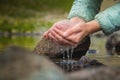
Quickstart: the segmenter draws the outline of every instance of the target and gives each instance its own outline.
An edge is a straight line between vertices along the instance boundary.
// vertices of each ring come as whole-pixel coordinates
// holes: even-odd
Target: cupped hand
[[[63,37],[65,37],[65,39],[69,40],[74,43],[75,43],[75,45],[82,41],[88,34],[89,36],[89,29],[87,27],[89,26],[84,22],[80,23],[77,24],[73,27],[67,30],[63,33]]]
[[[92,21],[85,23],[86,22],[79,23],[73,27],[67,30],[63,33],[63,37],[64,37],[68,40],[69,40],[74,43],[78,44],[80,42],[87,36],[90,34],[101,30],[100,25],[98,22],[99,21],[93,20]]]
[[[69,32],[72,28],[73,30],[75,26],[77,29],[78,24],[82,24],[86,22],[85,21],[79,18],[74,18],[70,20],[63,20],[56,23],[46,32],[44,33],[44,37],[45,37],[52,40],[57,43],[58,43],[62,45],[75,45],[77,42],[76,43],[77,39],[76,41],[77,37],[76,39],[75,36],[79,36],[78,32],[77,32],[73,33],[75,32],[71,33],[70,34],[72,35],[67,35],[67,36],[63,34],[67,32],[65,31]]]
[[[65,39],[62,35],[62,33],[63,33],[68,29],[71,27],[72,27],[72,25],[70,21],[68,20],[61,20],[63,21],[56,22],[49,30],[44,33],[44,37],[45,37],[52,40],[53,41],[62,45],[65,45],[70,44],[72,45],[75,44],[70,41]],[[57,31],[58,29],[59,31]],[[58,32],[60,31],[60,33]],[[64,42],[63,43],[63,41],[64,41]]]

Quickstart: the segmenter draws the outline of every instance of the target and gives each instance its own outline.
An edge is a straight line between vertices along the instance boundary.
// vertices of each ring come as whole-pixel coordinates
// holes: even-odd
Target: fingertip
[[[63,35],[64,37],[68,37],[70,34],[69,35],[68,31],[64,32]]]
[[[63,34],[64,37],[67,37],[68,34],[65,32]]]
[[[70,29],[66,31],[63,33],[64,38],[65,37],[67,37],[73,34],[74,33],[73,29]]]
[[[43,37],[46,37],[46,34],[43,34]]]

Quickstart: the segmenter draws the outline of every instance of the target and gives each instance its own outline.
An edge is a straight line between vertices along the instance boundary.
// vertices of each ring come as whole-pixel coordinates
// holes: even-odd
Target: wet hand
[[[80,42],[88,35],[89,35],[89,31],[87,27],[89,26],[84,22],[81,23],[76,24],[74,27],[73,27],[67,30],[63,33],[63,37],[65,37],[65,38],[73,43],[75,44],[73,45],[76,45]]]
[[[72,23],[68,20],[63,20],[61,21],[60,21],[54,24],[48,31],[44,33],[44,37],[45,37],[52,40],[53,41],[62,45],[66,45],[69,44],[73,45],[74,44],[70,41],[65,39],[62,35],[63,31],[64,32],[71,27],[72,27]],[[63,43],[63,41],[64,41],[64,42]]]
[[[63,33],[70,29],[71,29],[76,26],[80,23],[84,23],[84,20],[83,20],[79,18],[73,18],[70,20],[65,20],[55,23],[48,31],[44,33],[44,37],[45,37],[52,40],[57,43],[61,44],[62,45],[75,45],[76,43],[76,41],[71,40],[72,37],[73,39],[76,34],[77,34],[78,37],[78,34],[76,33],[73,34],[68,37],[64,36]]]
[[[86,22],[79,23],[73,27],[67,30],[63,33],[63,35],[66,39],[71,41],[72,42],[77,44],[83,40],[86,36],[90,34],[101,30],[99,23],[95,20],[92,20],[92,21],[85,23]]]

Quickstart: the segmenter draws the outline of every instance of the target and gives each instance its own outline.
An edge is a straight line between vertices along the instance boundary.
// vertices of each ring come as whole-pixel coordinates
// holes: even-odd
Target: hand
[[[52,40],[53,41],[60,44],[64,44],[60,41],[64,41],[66,43],[63,45],[70,44],[74,44],[69,41],[65,40],[65,38],[64,38],[59,34],[60,33],[55,30],[57,29],[61,31],[61,33],[66,32],[64,31],[68,29],[68,26],[70,28],[71,27],[70,24],[69,20],[61,20],[63,21],[56,22],[48,31],[44,33],[44,37],[45,37]]]
[[[73,43],[75,44],[73,45],[76,45],[81,41],[88,35],[89,35],[89,31],[87,27],[89,26],[87,23],[84,22],[80,23],[79,23],[73,27],[67,30],[63,33],[63,37],[66,37],[64,38],[72,42]],[[64,41],[63,40],[63,42],[64,42]]]
[[[72,41],[72,42],[77,44],[82,40],[88,35],[90,34],[98,31],[101,30],[100,27],[99,23],[95,20],[85,23],[80,23],[70,29],[66,30],[63,34],[64,37],[68,40]]]
[[[72,42],[64,37],[63,34],[65,31],[73,27],[77,24],[81,22],[83,22],[85,21],[79,18],[75,17],[75,18],[70,19],[72,20],[65,20],[55,23],[48,31],[44,33],[44,37],[49,38],[47,39],[52,39],[53,41],[63,45],[72,45],[76,44]]]

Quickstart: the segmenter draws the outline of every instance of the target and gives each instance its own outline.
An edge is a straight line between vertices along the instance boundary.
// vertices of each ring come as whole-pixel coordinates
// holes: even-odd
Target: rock
[[[114,55],[115,54],[120,55],[120,32],[118,31],[116,32],[115,32],[112,34],[108,36],[107,40],[105,45],[106,49],[108,55]]]
[[[99,51],[94,49],[90,49],[86,52],[89,54],[95,54],[99,53]]]
[[[66,78],[64,72],[59,68],[47,59],[45,57],[41,56],[40,56],[37,54],[35,54],[23,48],[17,47],[15,46],[11,46],[13,47],[10,47],[6,49],[0,53],[0,80],[66,80]]]
[[[68,55],[70,55],[72,59],[73,58],[79,59],[83,56],[84,56],[89,48],[90,44],[90,38],[88,35],[84,40],[75,47],[66,46],[68,47],[60,45],[59,45],[55,43],[54,43],[50,40],[43,38],[42,38],[36,46],[34,50],[34,52],[41,55],[45,55],[51,58],[51,59],[55,58],[59,59],[57,58],[64,58],[62,57],[67,58],[68,58]]]
[[[102,63],[96,60],[92,59],[90,59],[90,58],[86,56],[82,56],[79,60],[61,60],[55,63],[57,64],[57,65],[61,67],[61,68],[67,72],[70,72],[79,71],[83,69],[95,68],[103,66],[107,66]]]
[[[0,53],[0,80],[120,80],[120,68],[116,68],[102,67],[96,67],[84,69],[84,68],[81,70],[77,72],[68,73],[66,74],[59,68],[53,63],[48,59],[47,59],[43,56],[41,56],[37,54],[31,52],[23,48],[18,47],[14,46],[13,46],[6,49]],[[75,64],[73,65],[79,64],[80,66],[85,64],[95,65],[97,61],[90,60],[88,57],[84,56],[79,60],[77,62],[76,60],[68,61],[68,64]],[[66,64],[65,60],[63,63]],[[91,62],[92,61],[94,62]]]
[[[98,67],[98,68],[84,69],[80,71],[76,72],[70,73],[67,75],[69,78],[69,80],[120,80],[120,68],[106,67]]]

